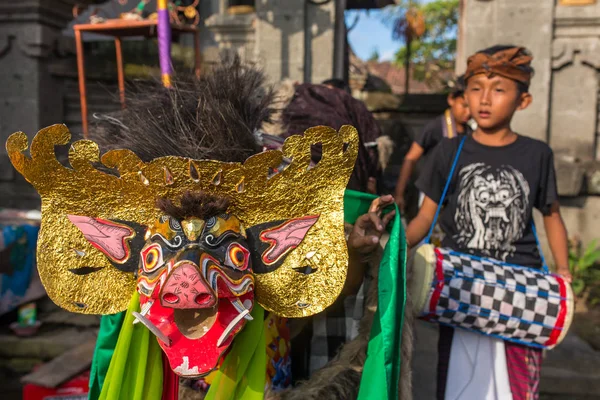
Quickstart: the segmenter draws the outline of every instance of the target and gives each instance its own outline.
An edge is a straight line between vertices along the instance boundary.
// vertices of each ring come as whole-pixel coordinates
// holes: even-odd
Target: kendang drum
[[[449,249],[437,248],[430,244],[424,244],[417,249],[413,258],[413,270],[412,289],[415,313],[423,319],[477,332],[509,341],[537,348],[553,348],[563,340],[571,324],[574,310],[574,297],[570,286],[561,276],[547,273],[542,270],[508,264],[499,261],[456,252]]]

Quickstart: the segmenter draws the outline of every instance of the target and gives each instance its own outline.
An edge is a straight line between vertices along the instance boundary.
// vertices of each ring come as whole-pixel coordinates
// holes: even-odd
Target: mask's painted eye
[[[143,267],[144,271],[151,272],[164,264],[161,247],[157,245],[152,245],[141,251],[141,255]]]
[[[233,243],[229,245],[226,255],[225,265],[238,270],[244,270],[248,268],[249,252],[248,250],[237,243]]]

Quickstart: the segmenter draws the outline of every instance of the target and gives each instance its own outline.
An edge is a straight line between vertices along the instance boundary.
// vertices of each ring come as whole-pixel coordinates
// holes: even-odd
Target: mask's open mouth
[[[217,304],[211,308],[177,309],[163,307],[159,301],[145,299],[141,301],[142,308],[140,313],[135,313],[136,318],[141,322],[157,337],[159,344],[167,356],[171,367],[176,374],[188,378],[202,376],[212,371],[219,365],[219,361],[226,353],[234,338],[248,321],[252,320],[250,313],[254,304],[254,293],[250,286],[249,291],[239,297],[231,297],[219,298]]]
[[[197,309],[174,309],[174,320],[177,327],[184,336],[190,339],[198,339],[204,336],[210,329],[216,321],[217,317],[218,305],[211,308]]]

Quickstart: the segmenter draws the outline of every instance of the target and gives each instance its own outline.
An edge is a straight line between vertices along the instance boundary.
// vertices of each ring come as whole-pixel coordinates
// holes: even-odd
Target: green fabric
[[[374,319],[367,351],[367,356],[362,375],[358,400],[368,400],[372,399],[385,400],[395,400],[399,398],[400,363],[401,357],[401,337],[406,296],[406,243],[397,205],[395,206],[396,214],[389,229],[390,237],[384,250],[384,254],[380,265],[378,283],[378,306]],[[345,222],[353,223],[361,215],[367,212],[372,201],[376,196],[348,190],[345,195]]]
[[[105,315],[101,317],[100,328],[98,335],[91,367],[88,400],[98,400],[100,395],[109,366],[119,335],[122,324],[125,317],[126,312],[122,312],[112,315]]]
[[[217,372],[204,400],[263,400],[266,383],[266,347],[264,327],[264,311],[261,306],[255,303],[251,314],[254,320],[248,322],[240,333],[236,336],[230,351],[224,360],[222,365]]]
[[[134,319],[132,312],[139,311],[139,295],[137,290],[133,295],[126,313],[110,365],[108,369],[99,399],[104,400],[122,399],[133,400],[160,400],[162,396],[163,371],[162,362],[162,351],[155,338],[146,327],[141,324],[133,324]]]

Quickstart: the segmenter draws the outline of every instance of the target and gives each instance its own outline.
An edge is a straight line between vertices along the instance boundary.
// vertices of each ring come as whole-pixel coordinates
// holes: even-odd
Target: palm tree
[[[405,0],[400,4],[389,8],[387,20],[391,22],[392,28],[392,38],[395,40],[404,40],[406,46],[405,69],[405,95],[408,95],[410,90],[409,85],[410,81],[411,51],[411,47],[413,40],[417,39],[423,35],[425,31],[425,22],[424,15],[417,1],[413,0]]]

